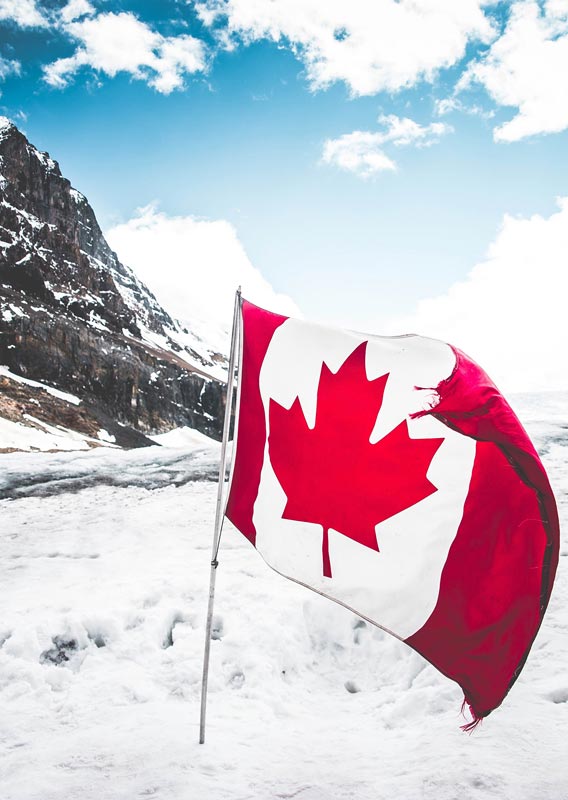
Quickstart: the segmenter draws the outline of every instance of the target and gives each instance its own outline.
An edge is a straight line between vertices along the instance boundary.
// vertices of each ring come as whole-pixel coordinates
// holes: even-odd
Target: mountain
[[[45,432],[49,425],[80,433],[90,443],[115,443],[120,446],[140,446],[153,443],[145,436],[187,425],[215,438],[221,438],[222,384],[226,360],[171,316],[107,244],[88,200],[62,176],[58,163],[46,153],[38,151],[9,120],[0,117],[0,364],[6,367],[0,374],[0,418]]]

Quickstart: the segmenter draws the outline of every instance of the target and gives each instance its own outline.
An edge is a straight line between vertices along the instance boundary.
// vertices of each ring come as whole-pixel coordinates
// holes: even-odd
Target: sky
[[[0,0],[0,112],[14,121],[38,148],[49,151],[73,185],[87,196],[111,244],[177,317],[192,316],[203,296],[202,314],[225,322],[237,284],[258,303],[327,324],[385,334],[415,332],[451,341],[477,359],[503,388],[512,391],[568,388],[568,369],[565,365],[568,228],[568,101],[568,0],[420,0],[274,0],[53,1]]]

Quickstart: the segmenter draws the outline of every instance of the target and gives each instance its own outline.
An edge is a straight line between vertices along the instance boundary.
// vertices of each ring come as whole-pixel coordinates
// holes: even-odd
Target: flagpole
[[[212,551],[208,607],[206,625],[201,696],[200,727],[199,743],[203,744],[205,740],[205,731],[207,690],[210,654],[211,634],[214,600],[216,573],[218,563],[217,559],[224,515],[223,500],[227,447],[233,402],[235,366],[239,335],[239,324],[241,304],[241,287],[236,291],[232,330],[225,405],[225,411],[220,459],[217,498]]]

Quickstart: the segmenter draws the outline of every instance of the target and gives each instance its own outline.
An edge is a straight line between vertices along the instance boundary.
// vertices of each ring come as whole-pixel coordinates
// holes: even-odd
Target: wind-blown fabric
[[[243,301],[241,355],[235,455],[226,515],[276,571],[343,605],[407,643],[462,687],[475,723],[500,705],[522,668],[548,605],[558,559],[559,531],[555,501],[542,464],[519,420],[488,376],[467,356],[446,343],[418,336],[382,337],[332,329],[277,315]]]

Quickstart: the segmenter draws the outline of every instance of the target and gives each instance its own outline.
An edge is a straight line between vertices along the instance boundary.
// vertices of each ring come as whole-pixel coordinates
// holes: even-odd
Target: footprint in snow
[[[562,704],[568,702],[568,688],[559,688],[555,689],[548,693],[547,698],[555,704]]]
[[[212,621],[211,635],[211,639],[216,640],[220,640],[224,633],[224,626],[223,617],[215,615]]]
[[[357,619],[353,625],[353,640],[356,645],[361,643],[362,632],[367,628],[367,623],[361,619]]]
[[[188,623],[189,621],[186,616],[179,612],[176,612],[167,626],[166,632],[162,641],[162,648],[166,649],[173,646],[174,642],[174,629],[177,624]]]
[[[228,681],[228,684],[235,688],[239,688],[243,685],[245,681],[245,677],[244,673],[240,670],[235,670],[231,675]]]
[[[52,640],[53,647],[41,653],[40,658],[40,663],[44,664],[63,665],[68,662],[73,655],[80,650],[76,639],[59,636],[55,636]]]

